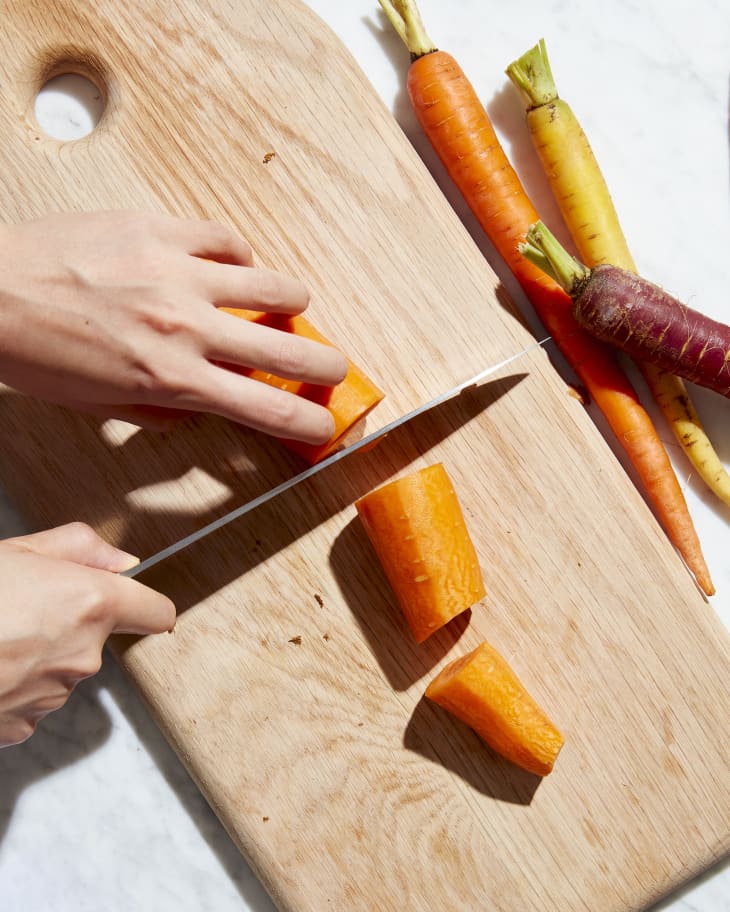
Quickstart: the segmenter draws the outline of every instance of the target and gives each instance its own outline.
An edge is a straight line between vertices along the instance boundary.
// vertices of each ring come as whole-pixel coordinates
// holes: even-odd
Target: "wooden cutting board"
[[[589,418],[551,365],[550,351],[537,350],[501,378],[394,433],[370,453],[354,456],[149,572],[143,579],[176,599],[180,613],[175,634],[114,643],[119,659],[199,786],[282,910],[618,910],[639,909],[710,864],[728,850],[728,637]],[[299,2],[3,0],[0,51],[0,214],[11,222],[54,210],[135,207],[222,220],[251,240],[260,263],[302,276],[312,290],[311,321],[367,369],[388,395],[366,423],[369,431],[531,341],[502,288],[385,108],[335,36]],[[0,396],[0,482],[38,528],[78,518],[144,557],[301,469],[277,443],[222,421],[199,416],[164,437],[96,422],[3,390]],[[353,500],[376,485],[440,459],[453,477],[484,568],[489,596],[469,614],[419,648],[412,642],[355,515]],[[498,647],[564,732],[567,742],[552,775],[541,782],[500,760],[470,731],[421,698],[439,667],[483,639]],[[35,93],[48,74],[74,70],[92,74],[108,99],[102,123],[86,140],[61,144],[42,135],[31,114]]]

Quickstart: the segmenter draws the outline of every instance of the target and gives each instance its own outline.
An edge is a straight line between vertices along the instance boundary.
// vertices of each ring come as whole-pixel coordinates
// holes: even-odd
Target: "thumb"
[[[93,568],[119,573],[140,563],[138,558],[115,547],[103,539],[88,525],[82,522],[73,522],[68,524],[25,536],[21,536],[8,540],[11,543],[45,556],[73,562]]]

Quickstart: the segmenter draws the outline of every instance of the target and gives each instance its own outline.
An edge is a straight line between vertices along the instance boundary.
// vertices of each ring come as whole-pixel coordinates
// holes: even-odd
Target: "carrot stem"
[[[428,36],[419,9],[413,0],[378,0],[382,9],[397,33],[410,52],[411,61],[438,50]]]
[[[544,39],[540,39],[538,44],[508,66],[506,70],[507,74],[520,90],[529,109],[549,104],[556,100],[558,96],[556,87],[545,45]]]
[[[549,275],[573,298],[577,297],[590,275],[590,270],[566,251],[542,221],[539,220],[529,228],[524,244],[519,245],[520,252],[531,262]]]

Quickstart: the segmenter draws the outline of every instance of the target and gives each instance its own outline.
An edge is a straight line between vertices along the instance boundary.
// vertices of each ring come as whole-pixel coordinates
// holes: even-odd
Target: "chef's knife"
[[[120,575],[134,577],[244,515],[254,510],[355,452],[364,449],[402,425],[457,396],[467,390],[551,340],[548,336],[513,355],[481,371],[476,375],[392,421],[388,424],[348,446],[335,452],[323,460],[206,525],[194,532],[147,558]]]

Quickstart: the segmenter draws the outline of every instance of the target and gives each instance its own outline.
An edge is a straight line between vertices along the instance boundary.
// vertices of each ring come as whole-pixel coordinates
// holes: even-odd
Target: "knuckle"
[[[102,660],[101,651],[94,651],[80,657],[73,672],[72,677],[75,681],[82,680],[94,676],[101,670],[102,664]]]
[[[137,253],[135,258],[135,262],[131,264],[131,275],[137,274],[144,277],[144,282],[149,286],[154,287],[158,287],[162,285],[168,276],[168,271],[161,256],[155,254],[153,250],[146,247]]]
[[[76,543],[81,547],[85,549],[89,549],[98,542],[98,536],[94,529],[86,523],[81,521],[74,521],[66,525],[66,529],[69,535],[73,536]]]
[[[146,309],[140,316],[144,324],[156,334],[165,337],[171,337],[190,333],[194,327],[194,323],[184,308],[177,303],[173,292],[169,291],[160,295],[158,294],[152,305]]]
[[[298,412],[299,403],[295,395],[287,393],[282,393],[281,395],[272,397],[271,401],[267,404],[264,423],[271,426],[278,432],[284,432],[294,426]]]
[[[25,718],[15,719],[3,726],[0,732],[0,746],[9,746],[21,744],[32,736],[36,727],[36,720]]]
[[[229,227],[215,220],[207,220],[205,223],[205,228],[209,238],[210,244],[216,249],[229,252],[235,252],[239,258],[245,261],[251,260],[252,256],[252,250],[249,244],[241,238]]]
[[[109,619],[113,601],[104,575],[94,575],[78,599],[78,616],[82,625],[105,626]]]
[[[135,401],[142,404],[151,403],[170,408],[182,407],[194,399],[196,387],[194,375],[184,373],[179,359],[159,358],[137,358],[131,373],[130,383]]]
[[[231,229],[215,219],[203,220],[203,225],[211,240],[218,245],[224,246],[228,244],[232,241],[234,236]]]
[[[302,376],[305,364],[305,358],[297,338],[291,334],[286,334],[279,344],[274,367],[281,372],[290,377],[299,378]]]
[[[283,297],[281,281],[275,273],[265,270],[257,270],[255,274],[254,295],[257,302],[265,306],[274,306],[280,303]]]

